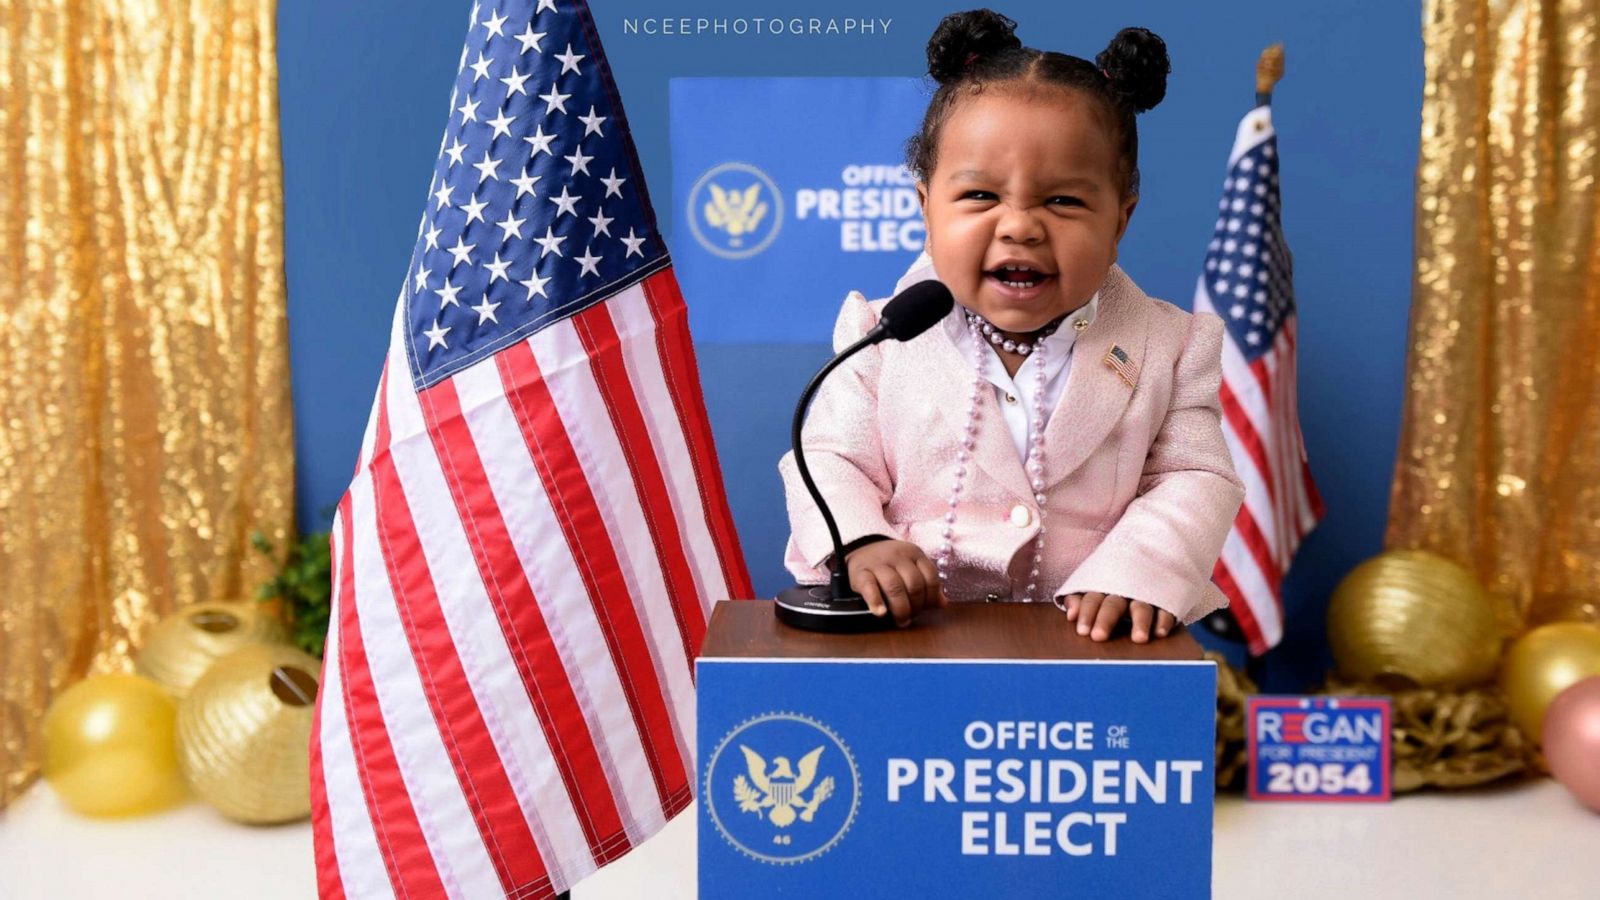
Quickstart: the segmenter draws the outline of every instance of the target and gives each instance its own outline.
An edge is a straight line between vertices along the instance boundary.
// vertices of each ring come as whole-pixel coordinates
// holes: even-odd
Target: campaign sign
[[[906,141],[917,131],[932,91],[925,79],[903,78],[674,78],[668,84],[673,182],[672,249],[676,274],[688,306],[692,331],[698,343],[828,343],[844,298],[853,289],[870,298],[885,297],[922,249],[925,234],[914,180],[904,165]]]
[[[1391,799],[1390,702],[1389,698],[1305,696],[1250,696],[1247,701],[1248,796],[1254,800],[1381,802]]]
[[[1001,896],[1203,898],[1210,892],[1214,771],[1215,665],[1209,662],[702,659],[697,663],[699,808],[699,896],[705,900],[758,897],[957,898]]]

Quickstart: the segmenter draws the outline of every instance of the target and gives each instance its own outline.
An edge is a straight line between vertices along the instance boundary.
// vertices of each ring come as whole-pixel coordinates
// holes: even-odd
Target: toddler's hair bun
[[[989,9],[979,9],[947,15],[937,26],[927,45],[928,72],[938,83],[945,84],[961,76],[972,64],[999,51],[1022,47],[1021,41],[1015,36],[1016,22],[1008,17]]]
[[[1145,28],[1125,28],[1119,32],[1096,58],[1096,63],[1109,77],[1113,91],[1138,113],[1155,107],[1165,97],[1167,77],[1170,72],[1170,62],[1164,40]]]

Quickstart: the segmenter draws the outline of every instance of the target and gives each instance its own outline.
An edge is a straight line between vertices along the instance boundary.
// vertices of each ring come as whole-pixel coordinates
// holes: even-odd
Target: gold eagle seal
[[[824,747],[818,746],[800,759],[797,772],[792,768],[789,758],[781,756],[775,757],[770,773],[763,757],[745,745],[739,745],[746,761],[748,781],[744,775],[735,776],[733,790],[741,811],[762,815],[762,810],[771,810],[764,815],[771,823],[781,828],[789,826],[798,818],[807,822],[812,821],[819,806],[834,793],[834,779],[830,776],[821,780],[808,798],[804,794],[815,778]]]

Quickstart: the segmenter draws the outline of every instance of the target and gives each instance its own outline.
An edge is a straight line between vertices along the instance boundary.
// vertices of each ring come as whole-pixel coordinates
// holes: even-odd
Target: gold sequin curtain
[[[1592,0],[1429,0],[1424,8],[1425,80],[1416,210],[1416,259],[1404,420],[1391,499],[1388,547],[1434,549],[1472,568],[1503,602],[1506,625],[1516,627],[1557,619],[1600,620],[1600,244],[1596,231],[1600,138],[1600,4]]]
[[[266,0],[0,0],[0,445],[0,808],[37,774],[40,719],[52,696],[87,673],[124,669],[142,634],[158,616],[191,601],[244,597],[270,572],[271,562],[249,547],[249,532],[259,528],[282,547],[293,523],[292,444],[285,309],[281,170],[277,116],[274,2]]]

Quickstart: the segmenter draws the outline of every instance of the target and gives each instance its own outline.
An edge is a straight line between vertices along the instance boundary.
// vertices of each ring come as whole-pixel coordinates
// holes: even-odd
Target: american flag
[[[1213,580],[1230,599],[1230,609],[1247,638],[1251,654],[1260,655],[1281,641],[1284,624],[1281,584],[1302,539],[1323,516],[1324,507],[1309,470],[1299,422],[1296,394],[1296,323],[1291,258],[1281,230],[1277,146],[1268,105],[1250,111],[1240,123],[1224,183],[1215,230],[1196,289],[1194,310],[1217,313],[1226,324],[1221,392],[1224,432],[1235,466],[1246,487],[1246,496],[1214,570]]]
[[[332,532],[334,606],[311,749],[315,856],[322,897],[550,897],[625,853],[691,802],[695,756],[692,669],[712,601],[752,594],[725,497],[680,295],[591,13],[576,0],[505,0],[474,6],[418,240],[395,309],[387,355],[351,485],[339,505]]]

